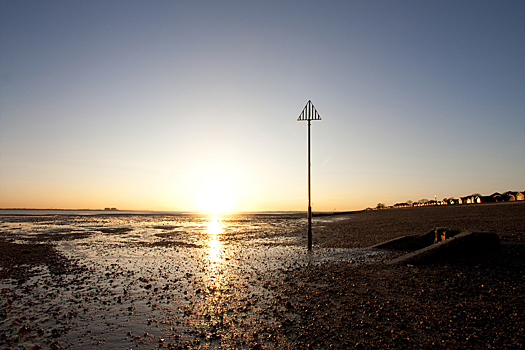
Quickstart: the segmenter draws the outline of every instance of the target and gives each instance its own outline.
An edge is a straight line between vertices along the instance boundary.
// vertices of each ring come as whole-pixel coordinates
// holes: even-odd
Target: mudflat
[[[233,273],[221,273],[220,268],[211,277],[204,271],[198,274],[176,273],[180,263],[163,258],[167,264],[156,263],[154,256],[144,257],[154,261],[140,270],[130,261],[109,260],[102,268],[63,255],[50,240],[23,243],[0,239],[1,328],[0,347],[15,349],[161,349],[210,349],[217,348],[268,349],[347,348],[442,349],[523,348],[525,336],[525,316],[523,304],[525,293],[525,247],[521,244],[504,244],[499,252],[484,257],[430,265],[389,265],[374,260],[369,263],[341,262],[316,263],[286,269],[250,270],[248,261]],[[399,236],[422,234],[436,227],[484,230],[497,233],[502,242],[524,242],[525,202],[462,206],[395,209],[354,213],[348,220],[317,223],[314,228],[314,249],[367,247]]]

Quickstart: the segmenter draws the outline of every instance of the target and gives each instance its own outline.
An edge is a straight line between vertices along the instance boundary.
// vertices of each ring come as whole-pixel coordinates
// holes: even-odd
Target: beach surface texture
[[[216,218],[121,215],[82,216],[66,215],[0,216],[0,348],[11,349],[238,349],[319,349],[336,348],[451,349],[524,348],[525,318],[523,300],[525,291],[525,202],[388,209],[314,219],[312,253],[306,252],[306,221],[293,215]],[[481,256],[469,256],[468,251],[455,259],[424,264],[387,264],[407,252],[367,249],[372,246],[402,236],[421,235],[438,227],[461,230],[489,231],[498,235],[502,246],[496,252]]]

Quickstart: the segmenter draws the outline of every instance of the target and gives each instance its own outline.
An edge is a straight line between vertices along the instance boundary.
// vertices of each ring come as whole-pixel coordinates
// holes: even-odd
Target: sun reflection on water
[[[222,284],[223,274],[223,267],[224,260],[223,256],[224,252],[224,248],[220,238],[224,231],[220,218],[213,216],[207,224],[207,232],[206,230],[207,238],[206,243],[207,247],[206,251],[207,259],[207,268],[205,280],[207,281],[208,287],[211,290],[218,290]]]
[[[219,218],[215,217],[210,219],[208,224],[207,233],[208,237],[207,244],[208,247],[207,252],[210,263],[215,264],[221,263],[223,259],[221,255],[222,251],[222,244],[220,240],[219,241],[219,236],[223,233],[224,229]]]

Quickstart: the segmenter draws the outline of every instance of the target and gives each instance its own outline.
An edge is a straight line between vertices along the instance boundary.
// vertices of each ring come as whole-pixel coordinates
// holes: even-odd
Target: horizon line
[[[61,208],[0,208],[0,210],[24,210],[47,211],[97,211],[110,213],[121,212],[139,212],[178,213],[201,214],[217,214],[215,215],[224,214],[231,214],[254,213],[296,213],[307,212],[307,210],[273,210],[251,211],[236,211],[215,213],[211,212],[201,211],[168,210],[140,209],[101,209],[85,208],[81,209]],[[329,211],[317,211],[320,212],[331,212]]]

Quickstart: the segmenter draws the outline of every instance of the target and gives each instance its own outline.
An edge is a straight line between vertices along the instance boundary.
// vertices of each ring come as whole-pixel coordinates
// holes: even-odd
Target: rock
[[[465,231],[453,237],[428,246],[397,258],[386,263],[389,264],[424,264],[449,261],[456,261],[479,256],[484,256],[491,253],[496,252],[500,249],[500,244],[498,235],[494,233],[482,231]]]
[[[458,230],[452,230],[444,228],[437,228],[435,229],[434,230],[434,242],[432,243],[437,243],[453,237],[462,232]],[[430,232],[426,234],[430,234]]]
[[[19,329],[19,334],[22,335],[23,335],[32,331],[32,327],[28,325],[25,325]]]
[[[444,228],[435,228],[425,234],[417,236],[405,236],[393,239],[376,245],[370,248],[379,249],[400,250],[411,251],[418,250],[431,245],[445,240],[455,236],[462,231],[452,229]]]

